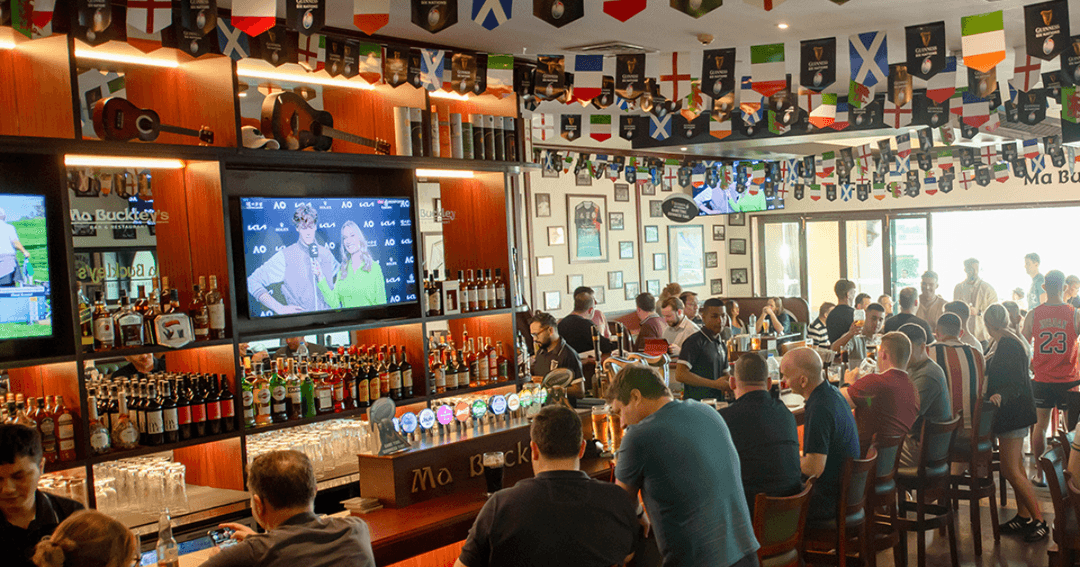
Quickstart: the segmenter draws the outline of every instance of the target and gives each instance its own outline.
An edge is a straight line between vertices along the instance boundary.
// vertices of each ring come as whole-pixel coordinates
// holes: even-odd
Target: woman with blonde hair
[[[346,220],[341,229],[341,247],[343,260],[337,273],[333,274],[334,282],[332,290],[326,278],[314,263],[318,289],[331,308],[343,308],[362,307],[387,304],[387,300],[385,279],[381,267],[371,254],[366,237],[355,222]]]
[[[46,537],[37,545],[33,561],[37,567],[131,567],[137,560],[137,541],[133,533],[121,523],[107,515],[95,510],[83,510],[72,514],[58,526],[51,536]]]

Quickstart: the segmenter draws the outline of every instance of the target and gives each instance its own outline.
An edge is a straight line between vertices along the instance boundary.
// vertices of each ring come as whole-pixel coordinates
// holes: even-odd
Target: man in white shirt
[[[936,332],[936,327],[937,321],[944,312],[944,307],[947,302],[942,296],[936,293],[939,278],[936,272],[930,271],[926,271],[921,278],[921,293],[918,300],[916,316],[929,324],[932,330]]]
[[[979,261],[973,257],[964,261],[964,268],[967,278],[954,287],[954,301],[962,301],[970,306],[970,316],[965,323],[965,329],[974,335],[977,341],[989,341],[990,337],[985,328],[983,321],[983,314],[988,307],[998,302],[998,297],[993,287],[979,277]]]
[[[678,357],[684,340],[698,331],[699,327],[684,315],[684,303],[677,297],[668,297],[662,304],[661,313],[667,325],[663,333],[663,338],[669,342],[669,354]]]
[[[16,249],[20,251],[25,258],[29,258],[29,254],[20,241],[15,228],[6,222],[6,212],[0,207],[0,286],[15,286],[15,275],[18,265],[16,255]]]

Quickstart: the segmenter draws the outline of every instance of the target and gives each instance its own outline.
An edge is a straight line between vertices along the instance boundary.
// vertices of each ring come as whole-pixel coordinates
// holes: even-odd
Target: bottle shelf
[[[85,464],[91,465],[116,460],[141,456],[168,451],[235,438],[241,436],[241,429],[237,430],[185,440],[174,443],[170,443],[152,446],[144,445],[128,450],[114,450],[98,455],[94,455],[84,460]]]
[[[11,361],[0,363],[0,370],[4,370],[14,368],[19,368],[61,363],[76,362],[77,359],[75,355],[64,355],[59,356]]]
[[[497,382],[474,387],[464,388],[460,388],[448,391],[441,394],[435,394],[427,398],[433,401],[440,399],[460,396],[483,391],[505,387],[515,387],[521,384],[515,381],[506,381],[504,382]]]
[[[244,436],[249,436],[269,432],[335,419],[342,419],[352,417],[356,417],[365,415],[367,408],[357,408],[343,411],[339,413],[333,413],[318,415],[311,417],[274,423],[253,427],[243,427]]]
[[[513,313],[515,309],[505,308],[491,310],[473,311],[463,313],[430,317],[426,316],[422,319],[426,322],[455,320],[496,315],[504,315]]]
[[[149,353],[153,354],[175,352],[210,347],[228,345],[232,345],[234,341],[230,338],[222,339],[200,341],[194,341],[180,348],[171,348],[154,345],[150,346],[131,348],[122,348],[103,351],[98,351],[86,352],[81,356],[82,360],[94,360],[123,357]]]

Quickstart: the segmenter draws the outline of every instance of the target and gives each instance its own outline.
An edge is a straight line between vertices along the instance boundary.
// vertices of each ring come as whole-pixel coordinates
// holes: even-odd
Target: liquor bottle
[[[193,431],[191,401],[188,390],[185,386],[185,378],[177,378],[172,385],[177,407],[177,424],[181,440],[190,440],[193,436]]]
[[[160,303],[163,307],[169,304],[172,298],[172,294],[169,285],[169,278],[166,276],[162,276],[161,281],[161,286]]]
[[[449,350],[447,352],[448,358],[446,362],[446,368],[445,372],[446,376],[446,387],[448,391],[452,390],[456,390],[459,386],[458,380],[460,371],[457,362],[456,349],[451,341]]]
[[[399,371],[400,369],[402,384],[402,398],[409,398],[413,397],[413,385],[412,366],[408,361],[406,353],[406,347],[402,344],[401,349]]]
[[[82,282],[77,282],[77,295],[79,310],[81,337],[81,342],[84,347],[94,345],[93,311],[93,307],[90,301],[85,294],[84,286]]]
[[[465,279],[462,270],[458,270],[457,275],[458,289],[458,293],[457,295],[459,304],[459,309],[461,313],[465,313],[470,312],[468,297],[468,283]]]
[[[90,449],[91,453],[96,455],[108,452],[111,447],[111,438],[110,433],[99,417],[97,407],[97,399],[92,395],[88,395],[87,399]]]
[[[242,382],[242,401],[244,421],[244,427],[251,428],[256,426],[255,417],[254,390],[254,382],[255,378],[254,374],[250,372],[250,358],[245,358],[245,363],[248,370],[248,375]]]
[[[436,316],[442,316],[445,312],[445,307],[442,303],[442,297],[443,285],[439,275],[439,270],[435,269],[433,273],[432,283],[433,287],[433,293],[435,297],[435,304],[437,308]]]
[[[334,412],[333,393],[333,386],[330,375],[327,373],[317,371],[312,378],[315,385],[316,411],[316,415],[321,415]]]
[[[380,367],[376,363],[371,352],[372,346],[368,354],[367,377],[369,384],[369,405],[374,403],[381,397],[382,385]]]
[[[135,311],[131,305],[130,298],[124,295],[121,299],[121,307],[116,319],[116,323],[118,330],[117,334],[120,340],[120,345],[128,348],[142,346],[144,343],[144,336],[145,328],[143,316]]]
[[[115,332],[113,318],[107,309],[101,292],[97,291],[95,294],[94,310],[92,318],[93,324],[94,350],[97,351],[109,350],[115,347]]]
[[[484,276],[484,269],[477,269],[475,273],[476,275],[477,302],[480,310],[487,310],[491,308],[488,302],[488,283]]]
[[[160,402],[162,414],[163,437],[164,443],[175,443],[180,440],[177,407],[176,400],[172,393],[172,389],[168,380],[159,380],[159,386],[161,393],[161,398]]]
[[[272,422],[271,413],[271,407],[272,393],[268,377],[259,368],[256,372],[256,377],[253,383],[254,402],[255,412],[255,423],[257,426],[270,424]]]
[[[129,418],[139,432],[139,444],[147,444],[145,437],[145,423],[144,419],[145,415],[142,408],[142,397],[138,391],[139,385],[138,380],[126,382],[126,389],[128,404],[128,412]]]
[[[165,313],[180,313],[181,311],[180,303],[179,298],[179,290],[175,289],[170,289],[170,298],[168,304],[169,306]]]
[[[236,426],[235,419],[235,397],[232,392],[227,375],[223,374],[220,376],[219,397],[219,403],[221,414],[221,420],[222,430],[226,432],[234,431]]]
[[[222,295],[218,289],[218,283],[216,274],[209,276],[209,289],[206,293],[206,297],[205,302],[208,310],[210,334],[210,339],[222,339],[226,338],[226,314],[224,300]]]
[[[110,434],[119,422],[120,419],[119,392],[118,388],[116,384],[110,384],[109,389],[109,402],[107,408],[107,422]],[[125,414],[127,413],[125,408]]]
[[[468,388],[470,385],[470,367],[467,362],[467,356],[465,351],[467,346],[463,342],[463,347],[457,351],[458,356],[457,365],[458,369],[457,378],[457,385],[458,389]]]
[[[402,399],[402,376],[396,353],[396,346],[390,346],[390,363],[388,367],[390,386],[390,395],[391,399],[396,400]]]
[[[138,445],[139,433],[136,428],[135,424],[131,422],[128,414],[127,399],[126,392],[119,390],[118,397],[118,412],[111,436],[113,446],[119,450],[135,449]]]
[[[469,269],[468,274],[467,293],[469,308],[469,312],[475,312],[480,310],[479,303],[479,291],[473,270]]]
[[[431,291],[433,287],[433,283],[431,280],[429,272],[425,269],[423,272],[423,305],[422,310],[424,314],[429,316],[432,314]]]
[[[203,379],[205,386],[205,398],[207,417],[207,431],[209,435],[213,435],[220,434],[222,430],[222,419],[223,411],[221,406],[220,393],[216,375],[208,374]]]
[[[466,358],[469,375],[468,380],[469,387],[476,387],[481,385],[481,369],[480,358],[477,352],[474,339],[470,339],[467,344],[467,349]],[[486,377],[487,371],[486,359],[484,361],[482,374]]]
[[[145,285],[139,285],[137,286],[138,292],[138,296],[133,305],[134,311],[144,318],[149,305],[149,301],[146,294]]]
[[[309,372],[308,362],[301,362],[300,367],[300,373],[302,381],[301,386],[301,390],[303,405],[303,418],[309,418],[317,415],[315,396],[315,384]]]
[[[497,341],[497,354],[496,358],[497,370],[497,380],[500,382],[505,382],[509,380],[509,360],[504,354],[502,341]]]
[[[287,407],[287,401],[288,395],[286,382],[281,375],[282,365],[283,359],[279,359],[272,362],[272,368],[270,380],[270,386],[272,402],[271,403],[271,420],[275,423],[285,422],[288,418]]]
[[[286,397],[285,395],[286,416],[287,420],[296,420],[301,418],[303,410],[302,386],[300,378],[296,375],[295,362],[290,358],[287,363],[287,369],[285,380]]]
[[[148,445],[153,446],[161,445],[165,442],[163,416],[163,409],[157,398],[156,387],[154,383],[150,382],[147,386],[147,393],[146,400],[144,404],[146,437]]]
[[[190,400],[191,414],[191,428],[192,436],[196,438],[204,437],[207,433],[206,426],[207,426],[206,399],[196,376],[191,376],[189,381],[188,396]]]
[[[52,414],[45,409],[45,398],[38,398],[37,403],[37,410],[34,415],[37,430],[40,434],[44,457],[47,463],[52,463],[58,460],[56,429],[56,423]]]
[[[328,380],[332,390],[332,412],[339,413],[346,409],[346,389],[341,370],[340,365],[333,364],[328,375]]]
[[[154,323],[157,317],[162,314],[162,308],[159,299],[158,291],[155,289],[149,295],[146,309],[144,315],[144,344],[154,344],[156,341],[154,331]]]
[[[173,535],[173,530],[172,521],[167,507],[162,511],[159,521],[159,533],[156,551],[158,562],[158,567],[179,567],[179,554],[178,545]]]
[[[390,397],[390,383],[389,366],[386,359],[385,353],[380,351],[378,355],[379,364],[377,369],[380,385],[379,389],[381,397]]]
[[[353,370],[355,378],[355,386],[357,394],[356,402],[358,408],[367,408],[370,404],[370,382],[367,373],[366,365],[362,360],[358,359]]]
[[[208,340],[210,331],[209,316],[209,312],[206,303],[204,302],[199,284],[193,285],[193,295],[192,300],[188,307],[188,314],[192,321],[192,325],[194,330],[195,340]]]
[[[442,353],[438,352],[432,352],[429,357],[430,359],[429,365],[432,378],[429,390],[437,394],[443,394],[446,390],[446,368],[442,357]]]
[[[499,309],[507,308],[508,304],[506,294],[506,285],[502,279],[501,268],[495,268],[495,278],[493,282],[494,292],[495,290],[496,308]]]
[[[484,282],[486,286],[488,305],[488,310],[496,309],[497,307],[496,286],[490,269],[485,269],[485,275]]]
[[[73,415],[64,403],[63,396],[57,396],[53,409],[53,417],[56,425],[58,449],[58,459],[61,461],[71,461],[76,459],[75,432]],[[95,402],[88,402],[88,408],[94,408]]]
[[[344,355],[340,365],[341,379],[345,398],[343,402],[344,409],[350,410],[358,408],[358,388],[355,375],[351,361],[351,355]]]

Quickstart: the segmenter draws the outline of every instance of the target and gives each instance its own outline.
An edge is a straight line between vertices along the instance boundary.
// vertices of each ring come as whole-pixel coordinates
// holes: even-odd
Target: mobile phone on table
[[[227,547],[236,543],[238,541],[232,538],[233,530],[229,528],[220,527],[207,532],[214,546],[221,547]]]

